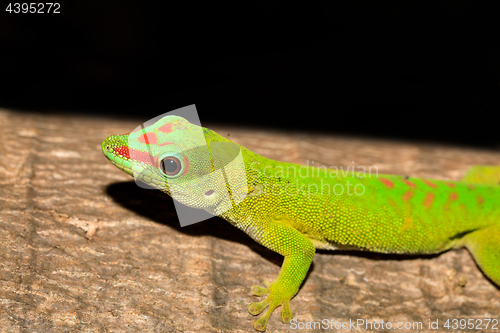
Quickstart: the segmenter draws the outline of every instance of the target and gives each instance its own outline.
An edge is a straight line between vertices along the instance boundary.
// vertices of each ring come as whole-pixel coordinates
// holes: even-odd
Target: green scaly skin
[[[221,201],[212,191],[213,184],[207,182],[184,188],[183,181],[196,179],[203,171],[195,151],[184,153],[195,133],[202,133],[211,148],[215,142],[232,142],[207,128],[201,128],[178,116],[167,116],[141,131],[107,138],[101,146],[105,156],[115,165],[130,175],[136,174],[141,180],[170,194],[173,187],[187,195],[175,198],[187,205],[214,213],[245,232],[260,244],[284,256],[284,261],[277,279],[263,287],[255,285],[250,289],[255,296],[267,296],[263,301],[249,304],[250,314],[257,315],[268,309],[254,324],[255,329],[264,331],[270,316],[277,307],[281,305],[281,321],[288,324],[292,318],[290,300],[297,292],[310,266],[316,249],[351,249],[404,254],[431,254],[465,246],[469,250],[484,274],[500,286],[500,167],[473,167],[461,182],[419,179],[392,175],[360,175],[354,172],[332,176],[331,169],[303,166],[271,160],[240,146],[246,172],[232,175],[244,180],[248,187],[248,193],[244,200],[235,205],[232,197],[233,208],[226,210],[220,209]],[[182,175],[170,178],[161,170],[160,163],[164,157],[175,153],[182,161]],[[135,160],[131,151],[147,153],[150,158],[150,164]],[[145,135],[152,140],[138,140]]]

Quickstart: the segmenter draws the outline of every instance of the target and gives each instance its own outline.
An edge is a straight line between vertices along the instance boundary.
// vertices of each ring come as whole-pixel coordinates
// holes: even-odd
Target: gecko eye
[[[160,159],[160,169],[164,175],[170,178],[175,178],[179,176],[183,173],[184,169],[184,164],[181,156],[175,156],[179,154],[172,154],[172,153]]]
[[[161,165],[163,172],[167,175],[173,176],[178,174],[178,173],[181,169],[181,162],[175,157],[166,157],[168,158],[164,158],[161,162]]]

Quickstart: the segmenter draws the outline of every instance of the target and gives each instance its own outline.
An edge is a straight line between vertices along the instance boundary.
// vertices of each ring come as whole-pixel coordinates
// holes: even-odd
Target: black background
[[[454,0],[412,1],[258,1],[154,2],[134,0],[61,0],[61,14],[17,14],[4,11],[9,2],[1,1],[0,22],[0,106],[19,110],[103,114],[119,117],[135,117],[141,122],[180,107],[196,104],[202,122],[215,121],[238,125],[254,125],[284,129],[366,134],[385,137],[428,140],[493,147],[499,144],[500,62],[499,12],[492,2]]]

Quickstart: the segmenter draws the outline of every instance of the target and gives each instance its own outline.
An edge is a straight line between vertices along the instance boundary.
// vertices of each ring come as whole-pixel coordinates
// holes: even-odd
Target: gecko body
[[[500,286],[500,167],[475,167],[460,181],[431,180],[392,175],[361,174],[357,172],[332,174],[332,170],[310,166],[304,166],[272,160],[259,155],[210,130],[190,123],[182,117],[167,116],[141,130],[123,135],[111,135],[102,144],[103,153],[116,166],[136,178],[173,196],[183,204],[208,211],[223,218],[264,246],[284,256],[284,261],[277,279],[263,287],[255,285],[251,287],[252,295],[265,296],[264,300],[249,305],[249,312],[254,315],[265,313],[253,323],[256,330],[264,331],[270,316],[277,307],[281,306],[281,321],[288,324],[292,318],[290,300],[297,292],[310,266],[316,249],[364,250],[386,253],[413,254],[432,254],[466,246],[484,274]],[[244,169],[227,169],[223,177],[238,180],[239,188],[223,183],[210,181],[211,174],[221,168],[216,162],[220,156],[235,156],[229,151],[236,147],[241,154]],[[206,146],[199,145],[200,137]],[[230,193],[226,198],[220,193]]]

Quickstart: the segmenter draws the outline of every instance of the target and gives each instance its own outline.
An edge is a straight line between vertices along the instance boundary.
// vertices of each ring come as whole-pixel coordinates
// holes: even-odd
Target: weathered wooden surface
[[[276,278],[282,258],[258,245],[246,235],[218,218],[180,228],[171,199],[161,192],[138,188],[131,178],[111,165],[101,153],[100,144],[107,135],[129,132],[139,122],[110,119],[17,113],[0,109],[0,245],[0,332],[253,332],[253,318],[247,311],[247,304],[258,299],[248,294],[251,285]],[[466,250],[458,250],[431,257],[403,257],[374,254],[321,252],[316,255],[312,269],[302,289],[291,303],[296,319],[301,322],[335,319],[340,322],[358,319],[413,322],[423,322],[425,329],[429,320],[463,319],[500,318],[500,290],[483,276]],[[291,162],[330,166],[376,166],[380,172],[443,179],[457,180],[474,164],[500,164],[500,153],[455,147],[298,133],[275,132],[205,124],[210,128],[267,157]],[[269,322],[268,332],[294,331],[281,323],[276,313]],[[397,330],[410,333],[416,330]]]

